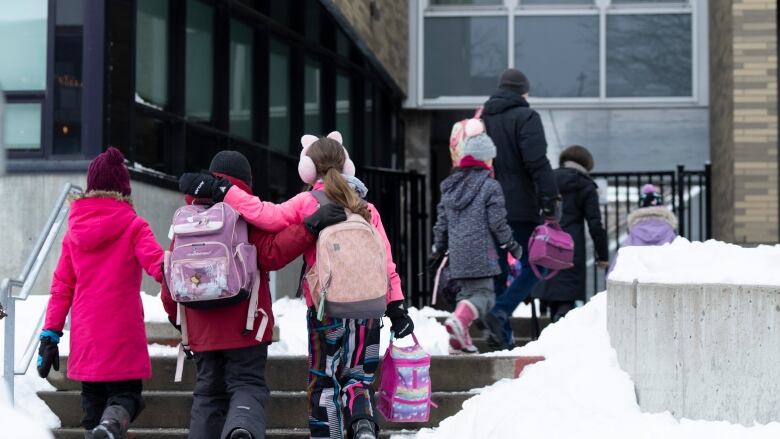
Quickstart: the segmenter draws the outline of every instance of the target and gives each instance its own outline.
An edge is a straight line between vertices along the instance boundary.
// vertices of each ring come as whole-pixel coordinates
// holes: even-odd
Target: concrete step
[[[510,378],[514,376],[516,357],[490,357],[454,355],[452,356],[433,356],[431,368],[433,390],[437,392],[456,391],[465,391],[489,385],[502,378]],[[308,359],[304,356],[269,357],[266,367],[266,382],[270,389],[281,391],[303,391],[307,386]],[[195,381],[194,361],[185,361],[182,383],[174,383],[173,379],[176,365],[176,357],[152,357],[153,378],[143,384],[145,389],[150,390],[192,391]],[[67,357],[61,357],[61,368],[59,372],[51,370],[48,381],[59,390],[81,390],[80,383],[68,380],[65,376],[67,368]],[[481,344],[487,344],[482,339]]]
[[[528,338],[532,337],[533,333],[532,318],[522,318],[514,317],[509,320],[515,337]],[[470,328],[470,332],[473,338],[482,337],[482,331],[476,323]],[[550,320],[549,317],[539,317],[539,325],[540,331],[550,324]],[[442,324],[444,324],[446,317],[437,317],[436,320]]]
[[[132,425],[136,428],[174,429],[189,425],[192,400],[191,392],[183,391],[150,391],[144,393],[146,408]],[[308,420],[306,392],[287,392],[273,391],[267,409],[267,427],[271,429],[306,429]],[[388,430],[415,429],[437,426],[442,420],[457,413],[465,400],[476,394],[469,392],[433,392],[432,399],[439,407],[432,410],[429,423],[409,423],[399,424],[385,422],[380,414],[380,425]],[[78,427],[81,421],[80,398],[80,391],[46,391],[37,393],[60,419],[64,429]]]
[[[188,429],[139,429],[131,428],[128,433],[129,439],[186,439],[188,436]],[[286,439],[309,438],[309,431],[306,429],[270,429],[266,431],[266,439]],[[55,439],[84,439],[84,430],[80,428],[64,428],[54,430]],[[405,430],[380,430],[380,438],[388,438],[392,436],[402,436],[407,435],[411,436],[416,432]]]

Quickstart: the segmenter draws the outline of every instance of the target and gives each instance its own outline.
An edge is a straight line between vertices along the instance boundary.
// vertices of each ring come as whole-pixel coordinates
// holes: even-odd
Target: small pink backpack
[[[437,406],[431,399],[430,355],[423,350],[414,334],[412,334],[415,345],[406,347],[399,347],[394,345],[392,340],[382,360],[379,391],[377,395],[377,407],[380,413],[390,422],[428,422],[430,414],[430,409]]]
[[[530,238],[528,246],[529,252],[529,264],[537,278],[547,280],[551,279],[558,274],[560,270],[573,268],[574,248],[574,242],[571,236],[560,228],[560,226],[557,222],[545,221],[545,223],[537,227]],[[546,268],[551,271],[545,276],[542,276],[538,267]]]

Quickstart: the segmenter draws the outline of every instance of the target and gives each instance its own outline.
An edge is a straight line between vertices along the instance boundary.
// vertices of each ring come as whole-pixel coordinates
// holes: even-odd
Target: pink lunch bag
[[[377,401],[378,410],[389,422],[428,422],[431,407],[437,407],[431,399],[430,355],[423,350],[414,334],[412,334],[415,345],[406,347],[397,347],[391,342],[382,361],[380,384]]]
[[[529,250],[529,264],[537,278],[547,280],[551,279],[558,274],[560,270],[573,268],[574,247],[574,243],[572,238],[569,234],[562,230],[557,222],[545,221],[545,223],[537,227],[529,240],[528,248]],[[548,268],[549,272],[546,276],[542,276],[538,267]]]

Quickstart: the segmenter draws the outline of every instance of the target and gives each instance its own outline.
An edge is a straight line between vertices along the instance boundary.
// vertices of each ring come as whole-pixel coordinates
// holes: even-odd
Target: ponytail
[[[371,214],[365,201],[361,199],[351,187],[347,183],[340,173],[334,168],[329,168],[323,177],[324,187],[324,191],[327,197],[333,202],[339,205],[343,206],[351,212],[359,215],[369,222],[371,221]]]

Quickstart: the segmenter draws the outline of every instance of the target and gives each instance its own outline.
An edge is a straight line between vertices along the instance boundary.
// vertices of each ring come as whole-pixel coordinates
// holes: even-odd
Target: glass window
[[[351,78],[344,73],[338,73],[336,79],[336,129],[342,133],[344,145],[351,153],[354,149],[352,134],[351,88]]]
[[[291,25],[291,6],[295,3],[288,0],[261,0],[261,5],[264,4],[265,10],[269,16],[279,23],[288,27]]]
[[[304,133],[318,136],[322,134],[322,111],[321,88],[321,64],[317,61],[308,58],[305,64],[304,79]]]
[[[319,0],[306,0],[304,7],[305,18],[304,27],[304,33],[307,39],[309,39],[321,43],[321,31],[322,7]]]
[[[269,133],[268,146],[275,150],[283,152],[289,151],[290,145],[290,86],[289,82],[290,68],[290,50],[287,45],[276,39],[271,39],[270,44],[269,81]]]
[[[594,0],[522,0],[520,5],[541,5],[545,6],[550,5],[594,5]]]
[[[692,35],[690,14],[651,14],[647,15],[610,15],[607,19],[607,97],[637,97],[650,96],[659,97],[692,96]]]
[[[336,43],[337,53],[342,56],[347,58],[350,56],[351,42],[344,31],[339,27],[336,32]]]
[[[611,0],[612,4],[629,4],[634,3],[632,4],[654,3],[688,3],[688,0]]]
[[[599,97],[599,16],[522,16],[516,18],[515,39],[515,65],[528,76],[531,84],[530,95],[542,97]]]
[[[252,98],[253,92],[252,88],[253,66],[252,60],[253,32],[252,28],[234,19],[231,19],[230,36],[230,78],[229,107],[229,132],[250,139],[252,138]]]
[[[53,123],[53,154],[75,154],[81,151],[82,70],[83,36],[83,22],[84,0],[58,0],[56,7],[54,52]]]
[[[167,0],[137,0],[136,62],[136,99],[157,106],[166,106],[168,98],[168,27],[169,9]]]
[[[11,150],[21,150],[40,149],[41,143],[41,103],[18,103],[5,105],[5,123],[3,131],[6,149]]]
[[[26,0],[24,1],[6,1],[2,3],[2,13],[0,13],[0,52],[3,58],[0,64],[0,83],[5,90],[42,90],[46,88],[47,27],[48,5],[48,0]]]
[[[503,17],[438,17],[425,19],[425,33],[424,92],[425,98],[436,98],[442,96],[481,96],[488,95],[494,91],[497,85],[499,75],[507,66],[508,53],[507,48],[507,19]]]
[[[363,126],[364,134],[363,145],[361,145],[363,153],[363,160],[366,165],[370,166],[374,165],[374,97],[373,99],[374,89],[372,82],[366,81],[364,91],[364,122]]]
[[[213,83],[213,8],[199,0],[189,0],[187,4],[186,21],[186,53],[185,58],[186,62],[185,85],[185,109],[187,116],[204,120],[210,120],[212,115]]]
[[[431,5],[501,5],[503,2],[503,0],[431,0]]]

